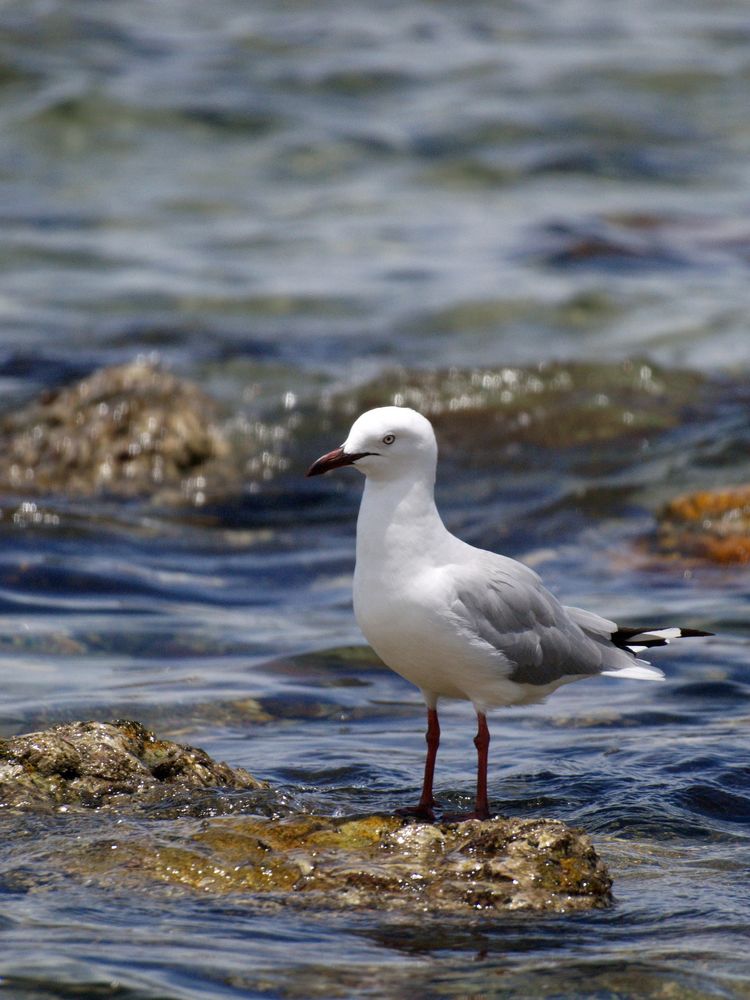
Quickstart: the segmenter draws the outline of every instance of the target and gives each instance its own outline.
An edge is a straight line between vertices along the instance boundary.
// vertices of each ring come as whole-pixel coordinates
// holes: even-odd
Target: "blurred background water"
[[[0,856],[0,993],[22,997],[192,998],[249,996],[750,997],[747,569],[657,558],[647,547],[657,509],[679,490],[748,482],[747,374],[750,241],[750,9],[742,0],[423,2],[176,0],[6,0],[0,6],[0,386],[5,410],[102,366],[145,355],[204,385],[236,432],[263,425],[293,439],[274,476],[248,472],[245,490],[226,501],[176,508],[141,502],[3,499],[0,523],[0,736],[72,718],[131,716],[272,781],[301,807],[341,815],[393,808],[414,796],[423,760],[422,711],[416,691],[360,652],[334,652],[361,643],[349,605],[358,481],[355,473],[305,483],[304,465],[343,439],[361,392],[374,404],[397,365],[411,373],[585,362],[578,376],[608,413],[610,383],[624,360],[639,367],[643,393],[664,400],[664,419],[638,431],[639,397],[633,403],[634,433],[550,444],[561,414],[540,413],[541,438],[488,447],[475,417],[447,450],[438,492],[446,522],[469,540],[529,560],[563,600],[629,623],[675,621],[716,630],[718,638],[664,651],[667,683],[657,686],[600,679],[561,690],[546,706],[495,713],[490,794],[497,808],[512,815],[552,815],[586,827],[615,877],[616,906],[590,915],[394,921],[383,915],[268,914],[251,899],[105,892],[34,870],[34,846],[60,829],[58,820],[8,821]],[[474,781],[471,708],[447,705],[437,784],[446,802],[468,802]]]

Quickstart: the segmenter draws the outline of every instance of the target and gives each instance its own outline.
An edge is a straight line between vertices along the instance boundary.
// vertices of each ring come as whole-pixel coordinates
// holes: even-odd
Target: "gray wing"
[[[573,675],[593,675],[602,672],[605,647],[580,627],[559,602],[544,586],[535,572],[512,559],[489,553],[482,553],[488,558],[458,574],[456,590],[457,604],[455,610],[465,621],[471,632],[505,655],[513,667],[509,676],[515,682],[536,685],[545,685]]]

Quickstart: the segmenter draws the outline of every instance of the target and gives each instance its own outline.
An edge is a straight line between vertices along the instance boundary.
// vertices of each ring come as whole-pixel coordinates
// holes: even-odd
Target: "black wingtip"
[[[631,627],[619,627],[616,631],[612,633],[611,640],[614,645],[629,652],[628,646],[630,642],[634,642],[634,637],[643,634],[648,634],[653,630],[649,628]],[[661,639],[650,640],[652,645],[665,645],[667,640]],[[644,643],[637,643],[641,645]]]
[[[713,637],[714,633],[702,630],[690,628],[679,628],[679,634],[670,638],[659,636],[659,632],[665,631],[665,626],[657,627],[619,627],[611,636],[611,640],[615,646],[633,652],[628,648],[632,645],[649,648],[668,644],[674,638],[705,637]]]

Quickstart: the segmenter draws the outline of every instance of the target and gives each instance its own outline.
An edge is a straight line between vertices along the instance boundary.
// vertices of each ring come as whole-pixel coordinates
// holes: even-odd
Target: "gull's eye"
[[[385,435],[382,441],[384,444],[388,445],[392,444],[395,440],[395,435],[391,433]]]

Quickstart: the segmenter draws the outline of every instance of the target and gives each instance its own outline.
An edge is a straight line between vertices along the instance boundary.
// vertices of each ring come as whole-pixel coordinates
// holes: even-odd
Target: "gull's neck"
[[[374,568],[385,569],[386,565],[393,564],[390,568],[428,564],[439,559],[440,550],[445,548],[452,537],[445,527],[436,507],[434,497],[434,474],[415,477],[402,477],[391,480],[380,480],[368,477],[366,481],[358,518],[356,552],[358,569]]]

